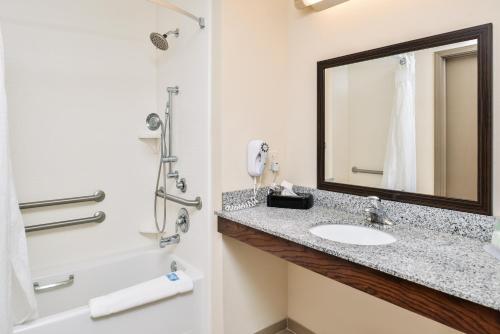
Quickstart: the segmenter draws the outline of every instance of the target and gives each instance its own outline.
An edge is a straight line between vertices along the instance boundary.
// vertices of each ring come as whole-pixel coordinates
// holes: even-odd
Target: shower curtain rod
[[[205,18],[203,17],[198,17],[191,13],[175,5],[163,0],[147,0],[158,5],[172,10],[178,13],[188,17],[196,21],[201,29],[205,29]]]

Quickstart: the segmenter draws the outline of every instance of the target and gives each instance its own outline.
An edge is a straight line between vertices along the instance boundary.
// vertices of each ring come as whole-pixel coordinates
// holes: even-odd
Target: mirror
[[[364,195],[376,195],[391,199],[481,213],[491,214],[491,95],[490,91],[491,69],[488,64],[491,59],[490,46],[491,25],[481,26],[324,61],[318,63],[318,112],[319,116],[318,143],[318,188]]]

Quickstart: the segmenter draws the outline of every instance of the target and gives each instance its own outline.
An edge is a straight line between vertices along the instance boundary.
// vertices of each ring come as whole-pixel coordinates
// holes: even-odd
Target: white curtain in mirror
[[[5,86],[4,54],[1,30],[0,28],[0,239],[0,333],[7,334],[12,331],[12,325],[21,323],[36,316],[36,305],[29,266],[25,231],[15,191],[9,151],[8,138],[7,106]]]
[[[382,186],[387,189],[399,190],[409,192],[416,192],[416,136],[415,113],[415,54],[412,52],[397,56],[399,64],[395,74],[395,96],[391,116],[387,141],[382,182]]]

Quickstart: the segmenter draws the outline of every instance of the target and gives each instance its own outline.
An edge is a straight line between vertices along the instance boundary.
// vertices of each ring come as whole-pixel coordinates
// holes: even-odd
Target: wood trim
[[[488,215],[492,215],[492,24],[483,25],[442,34],[362,52],[321,61],[317,63],[317,188],[319,189],[363,196],[375,195],[383,199],[429,206],[447,209]],[[422,194],[405,192],[331,182],[325,181],[325,121],[324,84],[325,70],[332,67],[345,65],[393,55],[465,41],[474,39],[478,40],[478,179],[478,197],[477,201],[458,199]]]
[[[473,334],[485,334],[500,333],[500,312],[490,308],[393,276],[310,248],[243,225],[223,218],[218,217],[218,231],[224,235],[238,240],[279,257],[285,260],[320,274],[403,308],[463,332]]]

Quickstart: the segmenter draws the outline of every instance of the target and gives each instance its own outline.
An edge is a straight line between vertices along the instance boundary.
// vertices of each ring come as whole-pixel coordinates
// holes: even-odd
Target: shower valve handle
[[[176,234],[180,228],[180,232],[186,233],[188,232],[190,225],[190,220],[188,211],[184,208],[181,208],[178,213],[178,217],[176,221]]]

